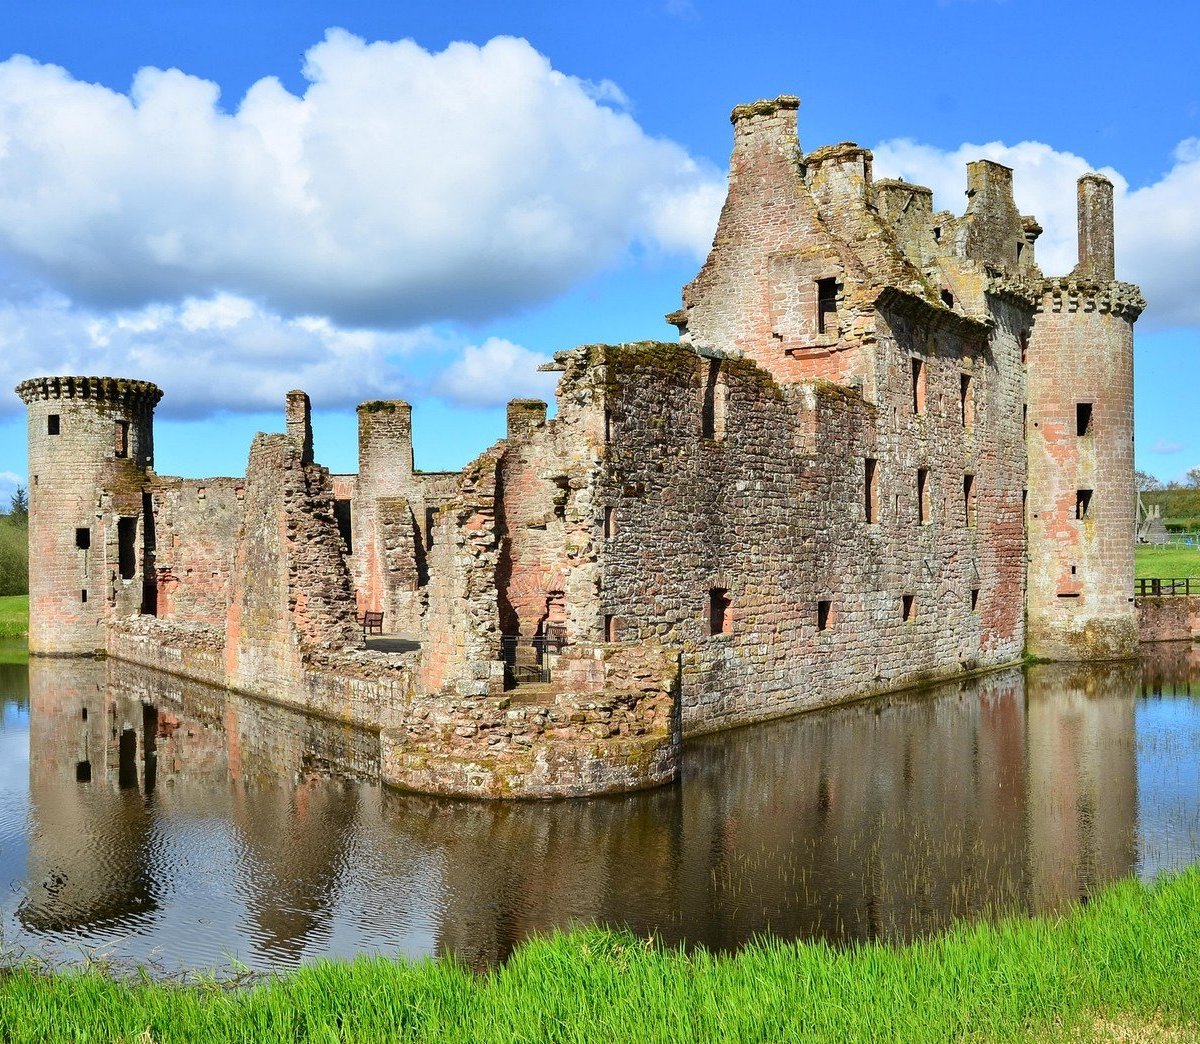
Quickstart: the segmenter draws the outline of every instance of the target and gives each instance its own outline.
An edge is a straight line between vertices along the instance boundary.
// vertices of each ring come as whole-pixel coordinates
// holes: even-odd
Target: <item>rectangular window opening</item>
[[[81,721],[88,721],[88,709],[86,706],[81,708]]]
[[[56,436],[60,434],[60,415],[56,414],[49,414],[47,417],[47,435]]]
[[[707,363],[701,414],[702,430],[702,437],[710,439],[722,439],[725,433],[725,385],[722,377],[720,360],[710,359]]]
[[[827,630],[831,621],[831,612],[832,604],[830,600],[820,600],[817,604],[817,628],[818,632]]]
[[[434,533],[437,517],[437,509],[432,507],[425,508],[424,528],[425,544],[427,550],[432,548],[434,544]]]
[[[1085,402],[1076,403],[1076,432],[1079,437],[1087,436],[1092,434],[1093,403]]]
[[[728,589],[714,588],[709,591],[709,612],[710,634],[714,635],[726,633],[729,627],[731,600]]]
[[[121,579],[126,580],[134,579],[136,573],[136,537],[137,521],[136,517],[119,517],[118,522],[118,568]]]
[[[960,374],[960,413],[961,421],[963,428],[969,430],[973,427],[974,419],[974,408],[972,388],[972,377],[968,374]]]
[[[1089,489],[1081,489],[1077,490],[1076,505],[1076,519],[1081,520],[1090,517],[1093,491]]]
[[[867,457],[864,461],[864,512],[865,522],[871,524],[878,521],[878,497],[877,460]]]
[[[119,420],[115,422],[114,433],[114,453],[117,458],[128,458],[128,439],[129,425],[127,421],[123,420]]]
[[[965,474],[963,480],[964,524],[968,527],[974,527],[975,521],[974,475],[970,474]]]
[[[1029,339],[1029,335],[1027,331],[1023,331],[1019,336],[1020,354],[1021,363],[1026,365],[1027,361]]]
[[[347,554],[353,554],[352,527],[352,503],[350,499],[334,499],[334,513],[339,533]]]
[[[92,778],[92,770],[90,760],[83,760],[76,763],[76,782],[81,783],[90,783]]]
[[[91,537],[90,528],[86,527],[77,527],[75,531],[75,544],[78,549],[88,550],[91,545]]]
[[[618,525],[616,511],[616,507],[609,506],[604,508],[604,538],[609,539],[615,537]]]
[[[952,309],[954,306],[954,298],[952,292],[948,289],[943,288],[940,293],[940,297],[943,304],[948,308]]]
[[[1027,405],[1022,405],[1022,436],[1026,437],[1027,433],[1028,413],[1028,409]]]
[[[608,642],[615,642],[619,640],[619,621],[617,616],[610,614],[604,615],[604,624],[605,640]]]
[[[979,588],[972,588],[970,594],[970,611],[974,613],[978,611],[978,602],[980,590]]]
[[[88,599],[88,593],[86,589],[82,589],[81,592],[81,603],[87,603]]]
[[[833,278],[817,279],[817,328],[819,334],[837,333],[837,280]]]
[[[918,415],[925,413],[926,397],[926,381],[924,363],[920,358],[912,357],[911,362],[912,396],[913,412]]]
[[[904,622],[912,622],[915,618],[916,606],[914,594],[904,594],[902,597],[902,618]]]
[[[606,408],[604,412],[603,423],[604,421],[604,439],[607,444],[612,441],[613,429],[613,423],[611,411]]]
[[[1016,245],[1016,260],[1020,262],[1023,252],[1024,244],[1019,242]]]
[[[918,517],[920,524],[927,524],[930,520],[930,502],[928,486],[929,470],[921,468],[917,473],[917,497]]]

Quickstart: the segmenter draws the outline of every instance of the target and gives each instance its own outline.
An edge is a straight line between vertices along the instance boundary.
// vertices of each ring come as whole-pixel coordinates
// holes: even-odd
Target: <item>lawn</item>
[[[1135,551],[1135,576],[1139,578],[1173,578],[1200,577],[1200,544],[1190,547],[1137,545]]]
[[[28,626],[29,599],[28,595],[13,595],[9,596],[0,596],[0,638],[24,636],[27,632]]]
[[[942,936],[901,948],[872,943],[841,951],[823,943],[759,940],[733,956],[668,949],[623,934],[591,929],[525,942],[505,965],[481,977],[447,959],[412,962],[375,957],[346,962],[319,962],[251,986],[155,984],[142,978],[114,981],[100,972],[50,974],[26,964],[0,975],[0,1039],[15,1042],[127,1042],[133,1044],[344,1041],[531,1042],[843,1042],[1156,1041],[1193,1041],[1200,1022],[1200,867],[1148,887],[1128,880],[1057,917],[960,926]]]

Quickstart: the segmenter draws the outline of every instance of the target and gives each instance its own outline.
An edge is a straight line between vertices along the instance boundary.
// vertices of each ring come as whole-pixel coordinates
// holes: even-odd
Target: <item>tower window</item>
[[[911,594],[904,594],[901,599],[902,603],[902,618],[904,622],[912,622],[915,618],[916,608],[915,595]]]
[[[868,523],[874,523],[878,521],[878,494],[877,461],[867,457],[864,461],[864,520]]]
[[[1092,427],[1093,407],[1092,403],[1081,402],[1076,404],[1076,422],[1077,436],[1083,437],[1092,434]]]
[[[973,427],[974,419],[974,409],[972,387],[972,377],[968,374],[960,374],[960,410],[961,422],[964,428],[969,430]]]
[[[604,622],[605,640],[608,642],[615,642],[619,640],[619,621],[617,616],[610,614],[604,616]]]
[[[975,526],[974,478],[973,474],[965,474],[963,480],[964,524],[968,527]]]
[[[120,458],[124,458],[128,457],[128,437],[129,425],[127,421],[123,420],[115,421],[114,444],[115,457]]]
[[[928,469],[921,468],[917,472],[917,497],[918,517],[920,524],[927,524],[930,520],[929,497],[928,483],[929,473]]]
[[[911,360],[912,399],[914,414],[921,414],[925,412],[926,396],[926,381],[924,361],[914,356]]]
[[[616,536],[618,525],[616,511],[616,507],[609,506],[604,508],[604,535],[606,539],[610,539]]]
[[[830,600],[820,600],[817,604],[817,628],[818,632],[827,630],[831,621],[831,614],[832,604]]]
[[[1093,491],[1089,489],[1081,489],[1077,490],[1076,509],[1076,519],[1082,520],[1090,517]]]
[[[709,612],[710,634],[714,635],[726,633],[729,628],[731,600],[728,589],[714,588],[709,591]]]
[[[425,545],[427,550],[432,548],[434,543],[434,533],[437,516],[437,509],[432,507],[427,507],[425,510],[424,526],[425,530]]]
[[[121,579],[130,580],[136,576],[136,554],[135,545],[137,522],[136,517],[120,517],[118,521],[118,566]]]
[[[75,531],[75,544],[78,549],[88,550],[91,545],[91,539],[90,528],[86,527],[78,527]]]
[[[837,332],[837,280],[833,278],[817,279],[817,328],[819,333]]]
[[[352,528],[352,502],[348,499],[334,499],[334,513],[339,533],[348,555],[353,553]]]
[[[702,437],[720,440],[725,435],[725,385],[720,373],[720,360],[712,359],[707,362],[702,407]]]
[[[81,603],[87,603],[88,599],[88,593],[86,589],[82,589],[80,593],[81,595]]]
[[[49,414],[47,417],[47,435],[56,436],[60,434],[60,415],[56,414]]]
[[[979,588],[972,588],[970,594],[970,609],[973,613],[978,611],[978,602],[980,590]]]
[[[1029,335],[1027,331],[1023,331],[1019,337],[1020,353],[1021,363],[1026,365],[1028,351],[1029,339]]]

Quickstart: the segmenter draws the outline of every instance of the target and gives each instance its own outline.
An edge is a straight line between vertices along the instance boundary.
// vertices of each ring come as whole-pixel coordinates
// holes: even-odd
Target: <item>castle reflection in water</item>
[[[689,743],[680,784],[620,798],[545,803],[471,803],[401,794],[377,784],[377,736],[266,703],[111,661],[33,659],[28,665],[28,803],[0,794],[0,835],[27,852],[23,867],[0,861],[11,878],[0,904],[5,942],[66,959],[92,948],[169,968],[222,966],[230,956],[257,968],[280,967],[321,954],[453,952],[477,967],[503,959],[523,936],[580,921],[598,921],[677,941],[730,949],[766,931],[787,937],[903,939],[987,912],[1054,910],[1116,878],[1198,859],[1195,780],[1200,704],[1188,698],[1200,671],[1199,645],[1148,646],[1143,663],[1037,666],[739,730]],[[22,703],[25,667],[7,666],[0,672],[0,699]]]

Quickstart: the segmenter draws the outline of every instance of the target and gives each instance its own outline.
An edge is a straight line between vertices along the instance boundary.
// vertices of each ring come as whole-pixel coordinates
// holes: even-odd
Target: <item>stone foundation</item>
[[[1141,642],[1188,640],[1200,640],[1200,597],[1171,596],[1137,598],[1136,603],[1138,635]]]

